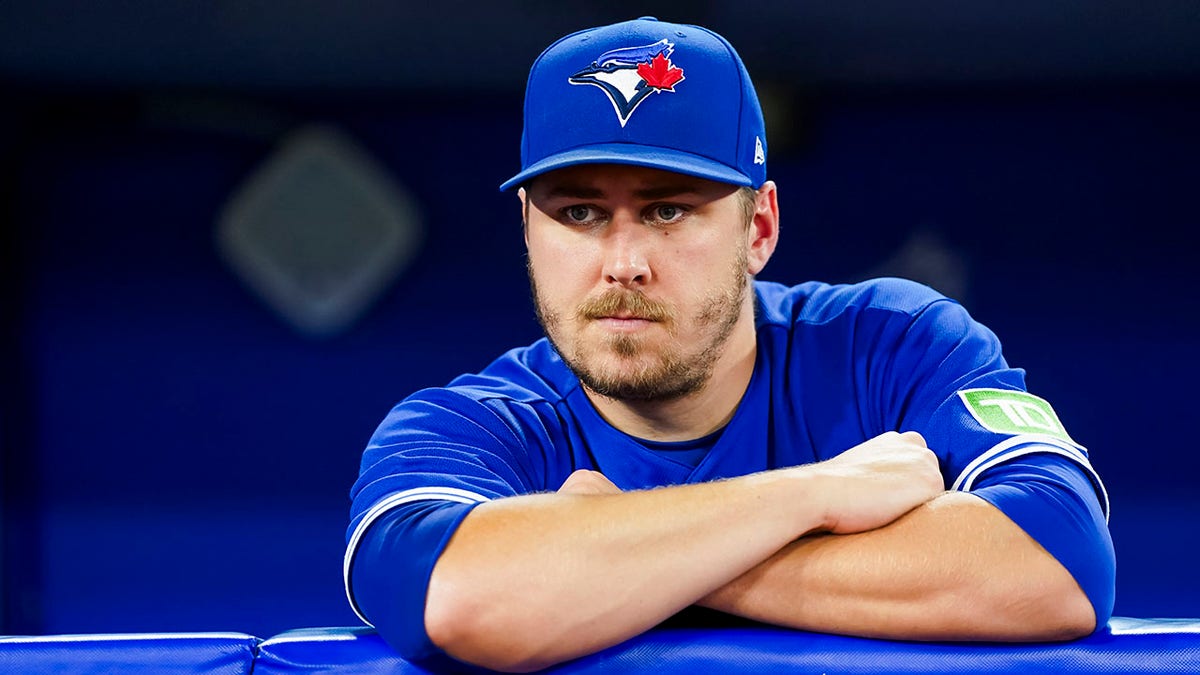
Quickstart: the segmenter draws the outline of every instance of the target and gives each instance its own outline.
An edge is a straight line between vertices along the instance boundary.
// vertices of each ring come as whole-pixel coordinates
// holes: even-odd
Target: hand
[[[838,534],[855,533],[882,527],[941,493],[944,487],[936,456],[928,449],[922,436],[915,432],[886,432],[852,448],[830,460],[800,468],[810,470],[820,477],[820,499],[826,510],[824,530]]]
[[[573,472],[556,492],[566,494],[594,495],[605,494],[616,494],[622,491],[605,477],[601,472],[581,469]]]

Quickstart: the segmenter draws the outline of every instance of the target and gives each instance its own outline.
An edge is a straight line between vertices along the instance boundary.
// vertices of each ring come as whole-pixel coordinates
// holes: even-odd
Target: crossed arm
[[[969,494],[944,494],[936,460],[918,434],[889,433],[849,450],[833,460],[711,483],[623,493],[597,472],[575,472],[557,493],[516,497],[482,504],[464,519],[433,569],[424,613],[430,640],[456,658],[501,670],[527,671],[603,649],[644,631],[688,605],[699,604],[762,621],[812,630],[879,637],[1012,640],[1061,639],[1087,634],[1096,622],[1091,605],[1069,572],[993,506]]]

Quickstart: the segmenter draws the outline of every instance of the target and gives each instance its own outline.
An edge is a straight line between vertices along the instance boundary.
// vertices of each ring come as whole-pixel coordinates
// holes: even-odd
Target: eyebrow
[[[668,184],[635,190],[634,197],[645,200],[653,200],[686,195],[702,195],[701,191],[694,186],[683,184]],[[572,184],[564,184],[555,186],[547,191],[543,198],[599,199],[605,197],[605,192],[601,189],[588,186]]]
[[[604,191],[596,188],[579,185],[567,184],[558,185],[550,189],[545,193],[544,198],[596,199],[604,197]]]
[[[668,184],[639,190],[635,191],[635,196],[641,199],[650,200],[661,199],[686,195],[691,195],[698,196],[703,193],[694,186],[684,184],[680,185],[672,185]]]

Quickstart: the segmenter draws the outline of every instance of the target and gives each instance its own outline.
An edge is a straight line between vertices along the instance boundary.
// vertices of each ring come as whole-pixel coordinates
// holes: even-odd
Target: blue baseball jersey
[[[1007,366],[996,336],[953,301],[924,286],[900,279],[880,279],[853,285],[755,283],[757,355],[750,383],[731,420],[720,432],[679,452],[629,436],[600,418],[577,379],[546,339],[508,352],[479,373],[459,377],[445,387],[418,391],[396,406],[379,427],[364,454],[359,478],[354,486],[344,568],[348,598],[357,613],[405,656],[416,659],[438,653],[424,632],[424,599],[433,564],[458,525],[475,505],[493,499],[557,489],[575,469],[598,470],[623,491],[701,482],[825,460],[887,431],[918,431],[938,457],[946,488],[972,492],[997,506],[1073,573],[1095,608],[1098,626],[1107,622],[1113,603],[1113,551],[1106,524],[1108,498],[1084,448],[1068,434],[1049,403],[1025,390],[1024,371]]]

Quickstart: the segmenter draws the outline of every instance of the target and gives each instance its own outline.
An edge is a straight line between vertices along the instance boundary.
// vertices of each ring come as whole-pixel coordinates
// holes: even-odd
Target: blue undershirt
[[[714,446],[720,438],[724,430],[723,426],[721,429],[700,438],[683,441],[653,441],[630,436],[630,439],[665,457],[693,468],[697,467]]]

